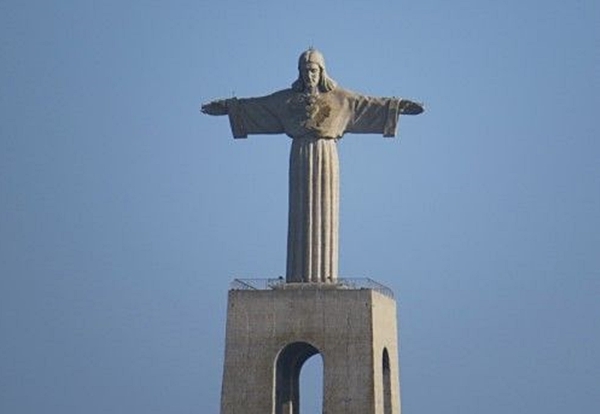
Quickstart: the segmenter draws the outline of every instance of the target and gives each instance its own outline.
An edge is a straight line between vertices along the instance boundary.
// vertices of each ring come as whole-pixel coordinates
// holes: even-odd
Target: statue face
[[[310,89],[315,88],[318,86],[320,80],[321,72],[319,65],[311,62],[308,62],[301,67],[301,74],[305,87]]]

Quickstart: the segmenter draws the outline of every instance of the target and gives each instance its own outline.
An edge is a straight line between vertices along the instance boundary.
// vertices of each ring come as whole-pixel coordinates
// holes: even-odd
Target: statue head
[[[333,90],[337,86],[335,81],[334,81],[328,76],[326,72],[324,56],[317,49],[310,48],[301,54],[298,61],[298,78],[292,85],[292,89],[299,92],[304,91],[310,87],[310,84],[314,79],[320,92],[327,92]]]

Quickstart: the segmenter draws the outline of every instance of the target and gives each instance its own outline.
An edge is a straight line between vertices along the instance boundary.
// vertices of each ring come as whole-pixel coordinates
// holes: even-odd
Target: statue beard
[[[316,86],[306,86],[305,90],[305,94],[311,96],[318,95],[319,93],[319,89],[318,85],[314,85]]]

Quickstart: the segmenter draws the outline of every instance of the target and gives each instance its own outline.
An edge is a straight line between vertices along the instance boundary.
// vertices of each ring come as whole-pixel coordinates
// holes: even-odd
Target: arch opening
[[[391,384],[391,376],[389,355],[387,349],[388,348],[384,348],[382,358],[382,366],[383,398],[383,414],[392,414],[392,407]]]
[[[319,353],[308,358],[301,368],[300,377],[300,414],[312,414],[321,413],[323,409],[323,362],[322,355]]]
[[[320,354],[318,349],[306,342],[297,342],[288,345],[282,349],[277,358],[275,366],[275,385],[274,389],[275,393],[274,397],[275,407],[274,414],[300,414],[300,376],[302,368],[306,361],[315,355]]]

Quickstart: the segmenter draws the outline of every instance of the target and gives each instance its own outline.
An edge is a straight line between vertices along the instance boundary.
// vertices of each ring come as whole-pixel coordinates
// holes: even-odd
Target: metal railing
[[[332,289],[359,290],[366,289],[370,289],[390,298],[394,299],[393,291],[388,287],[369,278],[339,278],[332,282],[322,283],[316,282],[294,283],[287,283],[284,278],[240,279],[235,278],[230,285],[230,290],[269,290],[284,289],[292,286],[297,287],[316,288],[320,287]]]

